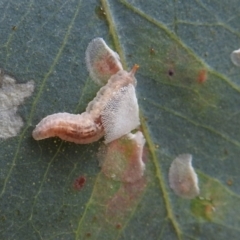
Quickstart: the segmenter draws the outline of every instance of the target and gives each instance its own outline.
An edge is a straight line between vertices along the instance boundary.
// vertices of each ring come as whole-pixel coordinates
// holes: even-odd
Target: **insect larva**
[[[35,140],[39,140],[51,137],[57,136],[63,140],[64,140],[80,144],[85,144],[93,142],[98,140],[104,136],[104,130],[102,125],[100,119],[98,121],[93,119],[90,114],[85,112],[81,114],[59,113],[54,114],[48,116],[41,120],[34,130],[32,135]]]
[[[86,51],[86,62],[88,70],[92,79],[97,83],[103,85],[101,84],[106,84],[109,78],[120,70],[123,70],[119,55],[111,49],[110,49],[102,38],[94,38],[89,44]]]
[[[111,76],[106,85],[99,90],[96,96],[88,105],[85,112],[77,115],[66,113],[60,113],[51,115],[46,117],[38,124],[33,132],[33,138],[37,140],[57,136],[61,139],[81,144],[90,143],[98,140],[105,135],[106,143],[114,140],[128,133],[139,125],[138,106],[135,90],[136,82],[134,75],[138,68],[138,65],[134,65],[130,72],[123,70],[119,63],[119,56],[109,48],[101,38],[96,38],[89,45],[86,54],[88,69],[92,63],[94,68],[89,72],[94,71],[94,75],[100,70],[94,67],[98,61],[103,62],[100,65],[106,61],[106,53],[108,60],[110,55],[116,60],[111,62],[106,62],[106,75],[100,75],[100,82],[102,82],[103,78],[109,75]],[[98,50],[97,59],[95,60],[93,56],[93,51]],[[104,57],[100,57],[102,53]],[[105,69],[104,66],[101,70]]]
[[[237,66],[240,66],[240,49],[233,51],[230,56],[232,63]]]
[[[182,154],[178,156],[177,156],[172,163],[169,170],[169,180],[170,186],[177,195],[183,198],[187,198],[190,199],[195,198],[198,194],[199,196],[198,178],[191,164],[192,162],[192,155],[190,154]]]

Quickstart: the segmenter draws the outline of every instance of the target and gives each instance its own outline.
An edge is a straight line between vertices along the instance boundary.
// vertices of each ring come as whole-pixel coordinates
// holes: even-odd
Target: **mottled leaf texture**
[[[104,240],[121,239],[154,239],[172,240],[179,239],[238,239],[240,228],[240,173],[240,127],[240,68],[231,62],[231,53],[240,48],[240,13],[239,0],[226,1],[222,0],[188,0],[184,1],[162,0],[145,1],[141,0],[63,0],[53,1],[1,0],[0,5],[0,66],[1,70],[0,87],[6,97],[1,104],[5,110],[7,105],[21,120],[21,126],[9,137],[0,139],[0,239],[14,240],[30,240],[34,239],[55,240],[60,239],[67,240],[90,239]],[[85,62],[85,52],[90,41],[97,37],[103,38],[107,45],[119,55],[123,67],[127,72],[137,63],[140,67],[135,76],[137,80],[136,93],[139,105],[141,126],[137,129],[143,132],[146,142],[143,151],[143,159],[146,169],[142,177],[134,182],[124,182],[111,176],[111,172],[106,175],[98,164],[106,159],[104,147],[113,147],[104,145],[103,140],[91,144],[81,145],[65,142],[57,138],[35,141],[31,134],[36,124],[45,116],[60,112],[81,113],[95,96],[100,87],[91,80]],[[194,168],[198,176],[200,195],[193,199],[184,199],[174,194],[169,185],[168,172],[172,161],[181,153],[190,153],[194,160]],[[16,84],[24,89],[27,83],[34,83],[34,91],[15,105],[9,104],[13,88],[3,89],[3,73],[12,77]],[[121,175],[128,165],[126,158],[135,154],[128,144],[119,139],[120,143],[114,146],[118,155],[124,152],[125,166],[118,162],[119,167],[116,171]],[[5,114],[0,111],[1,123]],[[114,149],[110,149],[112,154],[114,159]]]

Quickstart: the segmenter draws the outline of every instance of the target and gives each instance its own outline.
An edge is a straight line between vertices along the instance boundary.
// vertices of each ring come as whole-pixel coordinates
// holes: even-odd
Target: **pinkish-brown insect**
[[[57,136],[63,140],[73,142],[79,144],[85,144],[93,142],[98,140],[104,136],[104,129],[100,119],[96,119],[94,120],[90,114],[85,112],[81,114],[59,113],[54,114],[48,116],[41,120],[41,122],[37,125],[32,134],[32,135],[35,140],[39,140],[52,137]]]
[[[134,76],[139,66],[135,64],[130,72],[123,70],[119,58],[118,54],[111,50],[101,38],[98,38],[91,41],[86,52],[86,59],[88,68],[90,72],[90,76],[97,82],[102,84],[106,82],[108,83],[100,89],[95,97],[88,105],[85,112],[81,114],[59,113],[47,116],[37,125],[32,134],[32,135],[35,140],[39,140],[56,136],[64,140],[80,144],[87,144],[98,140],[105,135],[105,142],[107,143],[121,137],[134,129],[140,124],[138,111],[139,112],[137,100],[135,92],[136,80]],[[94,57],[94,50],[98,54]]]

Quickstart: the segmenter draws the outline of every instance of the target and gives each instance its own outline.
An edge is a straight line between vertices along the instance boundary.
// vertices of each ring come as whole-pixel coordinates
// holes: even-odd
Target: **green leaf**
[[[240,121],[239,106],[239,69],[231,63],[230,56],[231,52],[239,48],[239,1],[144,1],[140,0],[98,1],[69,0],[65,1],[28,1],[24,0],[8,1],[4,0],[0,4],[1,13],[0,58],[0,65],[7,74],[15,77],[18,83],[25,83],[33,79],[35,86],[34,93],[17,109],[25,124],[17,136],[1,140],[0,183],[1,206],[0,211],[0,239],[165,239],[238,239],[240,226],[239,213],[240,206],[238,181],[240,180],[239,169],[240,130],[238,126]],[[31,137],[31,133],[37,123],[45,116],[59,112],[79,113],[84,111],[87,104],[96,94],[98,87],[90,80],[85,64],[85,50],[90,40],[96,37],[103,37],[108,45],[119,53],[125,69],[129,69],[136,63],[141,66],[136,76],[138,81],[137,92],[141,113],[141,128],[147,141],[145,151],[146,169],[144,178],[134,184],[124,184],[107,177],[98,165],[99,151],[103,141],[87,145],[78,145],[61,141],[57,139],[48,139],[37,142]],[[171,163],[176,156],[183,153],[191,153],[193,157],[193,165],[198,174],[200,186],[200,197],[190,200],[183,199],[175,195],[168,185],[168,171]],[[78,184],[78,180],[83,182],[87,180],[82,188]]]

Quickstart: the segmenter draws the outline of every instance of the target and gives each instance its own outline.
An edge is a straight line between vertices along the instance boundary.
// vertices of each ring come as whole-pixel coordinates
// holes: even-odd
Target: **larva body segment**
[[[32,135],[35,140],[39,140],[47,138],[56,136],[64,140],[72,142],[79,144],[85,144],[93,142],[98,140],[104,136],[104,130],[100,119],[93,119],[91,115],[85,112],[81,114],[58,113],[50,115],[41,120],[34,130]]]
[[[110,77],[115,74],[119,71],[123,69],[121,64],[119,55],[111,49],[110,49],[102,38],[94,38],[89,44],[86,51],[86,64],[91,77],[96,83],[101,85],[106,84]]]

